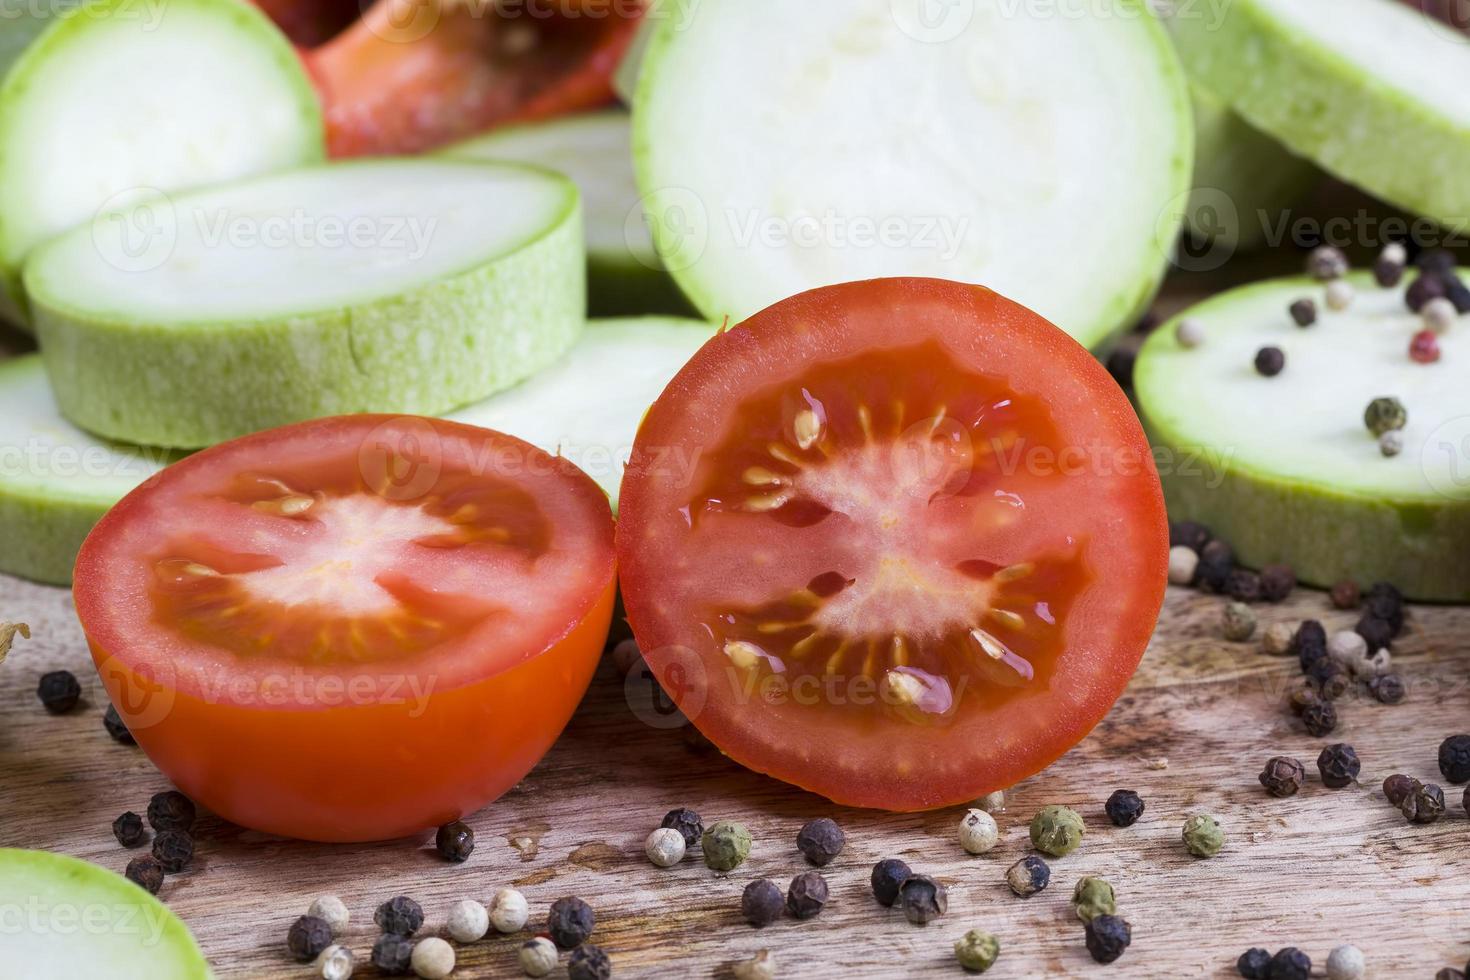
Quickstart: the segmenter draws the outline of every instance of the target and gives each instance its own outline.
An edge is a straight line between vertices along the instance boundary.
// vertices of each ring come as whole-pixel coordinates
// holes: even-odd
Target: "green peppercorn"
[[[1115,915],[1116,907],[1114,891],[1112,887],[1105,879],[1089,876],[1080,879],[1075,887],[1072,902],[1078,918],[1084,922],[1089,922],[1096,916],[1102,914]]]
[[[956,959],[965,970],[978,973],[984,973],[997,961],[1000,951],[1000,945],[996,936],[977,929],[972,929],[965,933],[955,944],[954,948]]]
[[[1407,424],[1407,411],[1400,401],[1393,397],[1380,397],[1372,400],[1365,410],[1364,419],[1365,426],[1376,437],[1381,437],[1385,432],[1404,429]]]
[[[714,870],[728,872],[740,866],[750,854],[753,842],[750,832],[742,825],[732,821],[720,821],[706,830],[702,838],[702,848],[707,866]]]
[[[1044,853],[1058,857],[1067,855],[1079,847],[1085,832],[1082,818],[1076,811],[1066,806],[1051,805],[1045,807],[1034,816],[1030,825],[1030,838],[1034,847]]]
[[[1215,818],[1207,814],[1195,814],[1188,818],[1183,826],[1182,837],[1188,851],[1197,857],[1208,858],[1215,856],[1222,849],[1225,838],[1224,832]]]
[[[1257,618],[1252,609],[1241,600],[1225,605],[1222,614],[1222,632],[1225,639],[1231,642],[1244,642],[1249,640],[1256,630]]]

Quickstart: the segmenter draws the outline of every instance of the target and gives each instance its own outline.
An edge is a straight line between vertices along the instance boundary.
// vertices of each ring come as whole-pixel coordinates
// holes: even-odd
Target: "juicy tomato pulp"
[[[187,457],[132,493],[105,516],[83,546],[75,573],[76,606],[102,680],[124,720],[155,764],[183,791],[234,823],[267,832],[322,841],[376,840],[416,833],[478,809],[514,785],[548,751],[584,693],[607,635],[615,592],[612,518],[606,496],[574,466],[506,435],[434,419],[363,415],[309,422],[246,437]]]
[[[307,63],[324,100],[330,154],[336,157],[422,152],[462,139],[504,122],[531,121],[602,105],[613,99],[611,77],[635,33],[645,7],[631,0],[529,0],[511,5],[485,0],[453,3],[446,0],[377,0],[356,23],[324,46],[306,53]]]
[[[622,488],[618,543],[624,604],[644,657],[685,714],[731,758],[845,804],[909,811],[966,801],[1035,774],[1081,739],[1116,700],[1141,659],[1164,595],[1169,532],[1149,445],[1123,393],[1087,351],[1037,315],[982,288],[934,280],[890,279],[828,287],[777,304],[708,343],[672,382],[643,422]]]

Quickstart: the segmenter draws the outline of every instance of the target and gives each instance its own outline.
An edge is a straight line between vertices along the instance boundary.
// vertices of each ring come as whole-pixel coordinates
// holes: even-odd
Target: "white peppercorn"
[[[1391,263],[1399,265],[1406,265],[1408,257],[1407,251],[1404,245],[1399,242],[1389,242],[1383,249],[1381,253],[1381,258]]]
[[[752,958],[735,963],[732,968],[733,976],[738,980],[774,980],[777,974],[775,956],[768,950],[761,950]]]
[[[651,863],[660,868],[669,868],[681,862],[686,854],[686,844],[682,833],[678,829],[660,827],[649,834],[645,843],[645,853]]]
[[[1171,547],[1169,553],[1168,580],[1171,584],[1180,585],[1188,585],[1193,582],[1199,563],[1199,554],[1192,548],[1182,545]]]
[[[544,977],[553,971],[558,964],[559,954],[557,947],[549,938],[538,936],[524,943],[521,947],[518,955],[520,966],[526,975],[532,977]]]
[[[1268,627],[1263,636],[1261,646],[1264,653],[1274,656],[1284,656],[1292,653],[1292,643],[1297,629],[1293,624],[1277,622]]]
[[[1457,309],[1452,301],[1443,297],[1437,297],[1428,301],[1421,310],[1421,315],[1425,327],[1437,334],[1443,334],[1448,332],[1458,319],[1459,314]]]
[[[1401,430],[1390,430],[1380,435],[1378,443],[1381,454],[1385,457],[1391,458],[1400,454],[1404,447],[1404,438]]]
[[[1344,311],[1350,307],[1355,297],[1355,289],[1348,281],[1339,279],[1332,282],[1327,286],[1325,297],[1327,307],[1334,311]]]
[[[355,967],[355,959],[351,950],[339,943],[330,946],[321,953],[316,962],[322,980],[348,980],[352,977]]]
[[[961,845],[969,854],[983,854],[994,848],[999,839],[999,832],[995,819],[988,813],[979,809],[970,809],[959,823],[958,834]]]
[[[1191,349],[1199,347],[1205,340],[1205,332],[1203,324],[1195,318],[1183,318],[1177,324],[1175,330],[1176,341],[1184,348]]]
[[[427,937],[415,943],[411,956],[410,965],[416,975],[424,980],[444,980],[454,971],[456,960],[455,951],[449,943],[438,937]]]
[[[307,915],[321,919],[326,922],[335,937],[345,933],[348,927],[350,919],[350,914],[348,909],[341,899],[334,895],[324,895],[314,900],[308,908]]]
[[[1390,651],[1386,648],[1381,648],[1372,655],[1366,662],[1365,674],[1370,677],[1381,677],[1390,673],[1392,669],[1392,657]]]
[[[478,941],[485,936],[489,929],[489,915],[484,905],[474,900],[462,899],[451,907],[448,917],[447,930],[453,939],[461,943],[470,943]]]
[[[1345,669],[1356,675],[1364,666],[1368,653],[1367,641],[1355,631],[1346,630],[1333,633],[1328,641],[1327,648],[1329,655]]]
[[[1329,980],[1362,980],[1366,972],[1365,955],[1355,946],[1348,944],[1334,948],[1329,955],[1327,962],[1326,969]]]
[[[990,814],[1004,813],[1006,809],[1005,791],[998,790],[988,794],[976,801],[976,807]]]
[[[524,896],[518,891],[512,888],[503,888],[496,893],[489,909],[489,920],[496,930],[501,933],[510,933],[517,932],[525,926],[529,915],[528,903]]]

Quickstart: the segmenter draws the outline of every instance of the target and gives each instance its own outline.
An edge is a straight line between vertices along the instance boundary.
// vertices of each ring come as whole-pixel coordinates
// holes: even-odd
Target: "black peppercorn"
[[[1251,948],[1241,954],[1237,961],[1237,970],[1242,978],[1246,980],[1268,980],[1272,954],[1263,948]]]
[[[46,711],[52,714],[64,714],[76,707],[81,695],[81,687],[75,676],[70,671],[60,670],[42,674],[37,690],[37,695]]]
[[[132,859],[128,864],[125,871],[125,877],[146,890],[150,895],[158,895],[166,875],[162,866],[154,857],[145,855]]]
[[[1293,635],[1290,650],[1297,655],[1302,671],[1306,672],[1312,663],[1327,655],[1327,639],[1324,627],[1318,620],[1305,620]]]
[[[1459,784],[1470,782],[1470,734],[1457,734],[1445,739],[1439,748],[1438,757],[1439,768],[1445,779],[1452,784]]]
[[[1390,646],[1394,634],[1392,627],[1388,622],[1370,614],[1365,614],[1358,622],[1355,627],[1355,631],[1364,639],[1370,652]]]
[[[845,844],[845,834],[832,819],[823,817],[811,820],[802,827],[797,837],[797,847],[810,863],[819,866],[826,866],[841,853]]]
[[[180,830],[163,830],[156,834],[152,847],[152,855],[168,873],[173,874],[180,872],[191,862],[194,855],[194,841],[187,832]]]
[[[332,943],[333,937],[331,928],[325,920],[315,916],[305,915],[295,920],[288,930],[287,947],[291,955],[299,962],[307,962],[313,960]]]
[[[1384,620],[1390,627],[1395,637],[1402,633],[1405,623],[1405,612],[1402,598],[1396,591],[1386,591],[1394,587],[1379,582],[1369,592],[1362,604],[1366,614]]]
[[[1381,257],[1375,261],[1373,269],[1375,280],[1379,286],[1386,289],[1395,287],[1400,284],[1405,272],[1405,266],[1388,258]]]
[[[1272,564],[1264,567],[1260,574],[1261,592],[1264,599],[1270,602],[1279,602],[1287,598],[1295,588],[1297,583],[1294,571],[1288,564]]]
[[[1384,704],[1397,704],[1403,701],[1406,695],[1406,690],[1403,680],[1396,674],[1390,673],[1371,677],[1368,683],[1369,690],[1377,700]]]
[[[591,907],[583,900],[573,897],[563,897],[552,904],[547,921],[547,934],[560,949],[571,949],[586,941],[595,928],[595,916]]]
[[[1313,682],[1322,698],[1329,700],[1334,700],[1346,693],[1350,686],[1350,677],[1341,664],[1329,657],[1322,657],[1313,661],[1306,670],[1307,677]]]
[[[1145,803],[1134,790],[1121,789],[1113,792],[1105,803],[1105,811],[1111,822],[1118,827],[1127,827],[1133,825],[1141,816],[1145,809]]]
[[[1125,920],[1115,915],[1102,914],[1093,917],[1086,925],[1085,937],[1086,947],[1095,961],[1101,963],[1111,963],[1121,957],[1131,943],[1131,928]]]
[[[113,739],[121,744],[130,745],[135,745],[137,742],[113,705],[109,704],[103,718],[103,724],[106,731]]]
[[[1445,967],[1435,973],[1434,980],[1466,980],[1466,976],[1463,971],[1450,967]]]
[[[947,891],[944,885],[928,875],[918,874],[909,876],[900,888],[899,901],[907,918],[911,923],[923,925],[944,914],[948,907]]]
[[[386,934],[404,937],[412,936],[422,927],[424,920],[423,908],[417,902],[406,896],[398,896],[381,904],[374,913],[374,923]]]
[[[1361,770],[1361,763],[1352,746],[1342,743],[1335,743],[1324,748],[1319,755],[1317,764],[1323,784],[1329,788],[1339,789],[1353,784]]]
[[[1292,320],[1300,327],[1309,327],[1317,322],[1317,307],[1315,302],[1308,298],[1302,298],[1290,304],[1289,311]]]
[[[1273,346],[1266,346],[1259,349],[1255,357],[1254,364],[1258,373],[1265,377],[1274,377],[1281,373],[1285,365],[1285,354],[1280,348]]]
[[[785,906],[785,901],[779,888],[769,879],[761,878],[750,882],[743,891],[741,902],[742,914],[748,923],[757,928],[763,928],[779,919]]]
[[[1331,602],[1336,609],[1343,610],[1350,610],[1358,607],[1361,600],[1361,595],[1359,587],[1356,583],[1350,580],[1343,580],[1333,585],[1330,594]]]
[[[1407,820],[1416,824],[1428,824],[1436,822],[1445,814],[1446,804],[1442,789],[1435,784],[1425,783],[1417,786],[1414,791],[1401,801],[1400,810]]]
[[[1234,553],[1232,548],[1224,542],[1216,539],[1209,542],[1200,553],[1200,560],[1196,570],[1196,583],[1202,590],[1219,593],[1224,592],[1234,567]]]
[[[192,801],[182,793],[171,790],[156,794],[151,798],[147,810],[148,823],[157,831],[175,830],[190,831],[196,819],[196,808]]]
[[[1212,532],[1206,525],[1193,521],[1170,522],[1170,547],[1181,546],[1188,547],[1200,554],[1213,538]]]
[[[608,980],[612,975],[612,966],[608,955],[601,947],[591,944],[585,944],[576,949],[569,958],[567,968],[569,980]]]
[[[1422,312],[1424,307],[1430,300],[1445,297],[1448,291],[1447,287],[1441,277],[1433,274],[1426,273],[1420,275],[1410,284],[1405,293],[1405,301],[1410,310],[1416,313]]]
[[[1271,796],[1281,798],[1289,797],[1297,793],[1305,780],[1305,767],[1298,761],[1292,758],[1279,756],[1269,759],[1258,778],[1260,783]]]
[[[1393,774],[1385,779],[1382,786],[1385,797],[1392,806],[1399,807],[1408,796],[1417,791],[1419,785],[1418,781],[1404,774]]]
[[[688,808],[679,808],[669,811],[663,819],[659,827],[676,829],[684,836],[686,848],[694,848],[699,844],[704,832],[704,828],[700,814]]]
[[[786,907],[796,919],[806,919],[814,917],[821,912],[829,897],[829,889],[826,881],[819,872],[810,871],[797,875],[792,881],[787,892]]]
[[[112,825],[113,832],[120,845],[127,848],[138,847],[143,841],[145,836],[144,825],[141,816],[132,811],[127,811],[115,819]]]
[[[1322,737],[1331,733],[1337,727],[1338,719],[1336,710],[1331,701],[1319,699],[1304,707],[1301,716],[1304,725],[1308,733],[1316,737]]]
[[[403,975],[409,972],[412,957],[413,943],[402,936],[394,933],[387,933],[380,936],[373,946],[370,959],[372,965],[386,975]]]
[[[438,828],[435,841],[437,851],[447,861],[458,863],[464,862],[469,858],[475,847],[475,836],[473,830],[461,821],[453,821]]]
[[[889,858],[881,860],[874,865],[870,878],[871,886],[874,896],[880,904],[891,907],[898,899],[901,886],[912,874],[910,867],[900,859]]]
[[[1299,949],[1294,947],[1286,947],[1276,952],[1271,961],[1267,976],[1271,980],[1308,980],[1311,969],[1311,958]]]
[[[1226,592],[1234,599],[1240,602],[1253,603],[1261,600],[1263,596],[1262,583],[1259,575],[1255,572],[1245,569],[1238,569],[1233,570],[1228,576],[1226,584]]]
[[[1470,313],[1470,287],[1457,278],[1446,285],[1446,298],[1450,300],[1458,313],[1463,314]]]
[[[1019,897],[1028,898],[1042,891],[1050,884],[1050,868],[1046,861],[1035,855],[1029,855],[1016,862],[1007,872],[1006,876],[1008,887]]]

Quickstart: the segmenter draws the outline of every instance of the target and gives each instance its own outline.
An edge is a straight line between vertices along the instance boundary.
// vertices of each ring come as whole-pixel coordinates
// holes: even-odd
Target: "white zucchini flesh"
[[[56,17],[25,49],[0,84],[0,274],[10,319],[20,320],[26,304],[18,280],[24,258],[39,244],[106,211],[158,191],[177,191],[317,161],[323,157],[323,126],[316,96],[293,48],[261,12],[239,0],[173,0],[160,4],[141,4],[133,0],[95,0]]]
[[[703,0],[655,26],[639,70],[634,105],[634,160],[659,253],[705,318],[738,320],[784,297],[819,285],[884,276],[933,276],[987,285],[1048,317],[1086,345],[1096,346],[1134,318],[1157,290],[1178,229],[1193,159],[1188,87],[1168,36],[1140,2],[1120,0],[1066,17],[988,4],[958,5],[961,21],[936,27],[902,13],[913,5],[876,0],[790,4],[784,0]]]
[[[483,398],[536,372],[569,349],[585,323],[585,272],[577,188],[559,174],[515,164],[421,158],[367,160],[302,169],[195,192],[147,200],[118,215],[106,215],[39,248],[27,264],[25,280],[47,369],[64,415],[93,433],[140,444],[193,448],[304,418],[363,411],[439,414]],[[145,248],[131,248],[138,228],[155,229]]]
[[[647,410],[690,357],[715,333],[717,327],[700,321],[675,318],[653,317],[593,320],[576,346],[559,362],[515,388],[450,415],[451,419],[512,434],[573,462],[594,478],[616,504],[623,473],[638,428]]]

